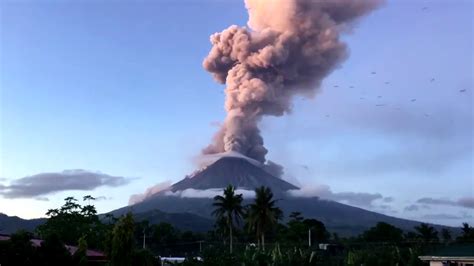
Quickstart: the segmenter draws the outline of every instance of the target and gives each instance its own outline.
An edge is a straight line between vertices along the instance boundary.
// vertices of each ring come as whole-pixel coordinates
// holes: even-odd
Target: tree
[[[145,250],[150,243],[149,240],[151,232],[151,228],[149,222],[150,221],[146,219],[135,224],[135,230],[134,235],[135,239],[140,246]]]
[[[311,231],[311,242],[314,243],[320,242],[325,242],[329,239],[330,235],[325,226],[321,221],[314,219],[306,219],[302,222],[305,226],[306,231],[312,230]]]
[[[425,223],[421,223],[419,226],[415,226],[414,228],[417,232],[419,237],[425,242],[439,242],[438,233],[435,228]]]
[[[304,219],[301,212],[292,212],[291,214],[290,212],[289,219],[290,217],[290,222],[294,221],[295,222],[302,222]]]
[[[46,214],[49,218],[45,224],[38,226],[37,231],[40,236],[44,239],[48,237],[49,235],[54,234],[62,241],[68,244],[76,244],[80,237],[84,236],[89,245],[94,248],[98,248],[105,234],[105,229],[98,217],[96,209],[93,205],[80,205],[74,197],[67,197],[63,206],[57,209],[49,209]],[[88,201],[95,199],[90,196],[85,196],[83,200]]]
[[[77,266],[85,266],[88,264],[87,261],[87,242],[85,236],[80,237],[78,243],[78,248],[74,254],[73,255],[73,260]]]
[[[132,214],[128,213],[118,221],[113,230],[112,235],[112,244],[110,257],[110,261],[112,266],[132,266],[132,259],[134,248],[134,222]]]
[[[442,228],[441,233],[442,237],[444,242],[447,243],[451,242],[452,238],[451,232],[450,230],[446,228]]]
[[[403,237],[403,231],[400,229],[394,226],[384,222],[378,222],[375,226],[369,229],[363,233],[362,237],[365,241],[372,242],[398,242],[402,241]]]
[[[88,201],[88,205],[92,205],[90,203],[91,199],[93,201],[97,199],[95,198],[90,195],[87,195],[83,197],[83,201],[87,201],[86,200]]]
[[[260,248],[260,242],[264,251],[265,237],[265,232],[273,228],[278,222],[278,220],[282,218],[283,214],[281,210],[276,205],[276,200],[273,199],[273,194],[270,188],[262,186],[262,187],[255,189],[256,196],[254,201],[255,202],[249,205],[247,218],[249,226],[249,230],[254,231],[256,234],[259,246]]]
[[[134,251],[133,256],[133,265],[148,266],[160,265],[158,261],[150,250],[146,249],[138,249]]]
[[[7,245],[4,246],[4,248],[0,247],[0,265],[35,265],[34,261],[35,259],[35,248],[31,245],[32,234],[28,232],[23,230],[19,230],[14,234],[12,234],[10,240],[5,242]]]
[[[311,243],[322,242],[327,241],[330,235],[325,226],[322,222],[315,219],[306,219],[302,216],[300,212],[293,212],[289,215],[290,219],[288,223],[287,222],[288,227],[283,237],[286,242],[293,242],[294,245],[306,245],[308,238],[308,234],[311,230]]]
[[[151,240],[149,246],[163,254],[169,250],[169,247],[174,245],[178,241],[179,235],[179,231],[170,224],[168,223],[162,222],[151,226]]]
[[[218,221],[224,219],[226,223],[229,230],[230,253],[232,253],[233,244],[232,240],[233,236],[234,220],[237,225],[240,221],[243,214],[244,214],[242,204],[243,199],[242,194],[236,194],[233,186],[229,185],[228,187],[224,189],[222,197],[221,195],[215,196],[213,205],[215,208],[212,214],[216,217]]]
[[[64,244],[61,240],[58,235],[54,234],[49,234],[46,238],[42,243],[38,251],[42,262],[43,263],[39,265],[56,266],[71,265],[72,263],[72,258],[69,251],[67,249]]]
[[[305,239],[307,239],[307,231],[308,229],[303,222],[304,218],[302,217],[300,212],[293,212],[289,215],[290,219],[287,224],[288,225],[288,229],[285,237],[287,241],[292,242],[296,244],[306,243]]]
[[[474,228],[472,227],[467,223],[463,223],[462,226],[461,231],[462,229],[462,235],[459,237],[458,238],[459,241],[463,241],[470,242],[474,241]]]

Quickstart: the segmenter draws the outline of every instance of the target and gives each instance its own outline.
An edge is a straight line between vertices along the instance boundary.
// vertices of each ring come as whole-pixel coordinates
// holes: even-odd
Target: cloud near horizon
[[[8,185],[0,185],[0,195],[4,198],[33,198],[39,200],[45,200],[48,199],[42,196],[63,191],[76,190],[92,190],[101,186],[116,187],[129,183],[130,179],[119,176],[113,176],[98,172],[93,172],[80,169],[75,169],[73,170],[65,170],[61,172],[42,173],[17,179],[13,181]]]
[[[298,190],[291,190],[288,192],[291,196],[298,197],[319,197],[319,198],[331,200],[357,206],[364,207],[376,207],[372,204],[377,200],[381,200],[385,202],[389,202],[393,201],[393,197],[385,197],[378,193],[352,192],[332,192],[329,186],[325,185],[321,185],[317,186],[304,186]]]
[[[417,203],[421,203],[433,205],[443,205],[468,208],[474,209],[474,197],[464,197],[460,198],[457,200],[452,200],[445,198],[434,198],[426,197],[417,200]]]
[[[415,204],[411,204],[407,206],[404,209],[405,212],[417,211],[421,209],[430,209],[431,207],[427,205],[419,205]]]
[[[342,192],[338,193],[332,192],[329,186],[323,185],[318,186],[305,186],[301,189],[288,191],[288,194],[294,197],[319,197],[323,199],[327,199],[358,206],[363,207],[389,209],[390,206],[386,205],[374,206],[373,203],[376,200],[380,200],[386,203],[391,203],[394,199],[391,197],[384,197],[379,193]],[[146,189],[144,193],[134,194],[129,198],[129,205],[136,204],[145,200],[160,192],[164,192],[164,196],[173,196],[185,198],[213,198],[214,196],[222,194],[222,188],[208,189],[204,190],[192,189],[188,189],[174,192],[166,190],[172,186],[172,181],[165,181],[157,184]],[[252,190],[237,189],[235,194],[243,194],[244,198],[251,198],[255,197],[255,192]]]
[[[460,215],[453,215],[451,214],[442,213],[438,214],[427,214],[421,217],[421,218],[425,219],[434,220],[456,220],[469,219],[473,218],[473,216],[469,214],[465,213],[463,213]]]

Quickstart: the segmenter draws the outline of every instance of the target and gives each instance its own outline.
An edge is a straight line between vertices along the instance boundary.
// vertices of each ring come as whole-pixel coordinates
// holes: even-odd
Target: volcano
[[[240,189],[253,190],[261,186],[270,187],[275,194],[281,194],[290,190],[299,188],[265,171],[263,167],[250,159],[243,156],[227,156],[219,159],[210,165],[205,167],[171,186],[170,190],[174,192],[189,189],[203,190],[210,189],[220,189],[230,185]]]

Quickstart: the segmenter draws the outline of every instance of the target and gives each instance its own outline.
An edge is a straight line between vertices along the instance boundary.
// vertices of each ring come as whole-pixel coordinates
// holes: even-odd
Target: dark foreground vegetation
[[[407,265],[424,265],[417,257],[438,248],[463,243],[474,243],[474,229],[467,224],[463,224],[461,234],[455,237],[449,229],[445,228],[440,232],[428,224],[421,224],[408,233],[387,223],[380,223],[356,237],[342,238],[327,231],[323,223],[315,219],[307,219],[297,212],[289,214],[285,223],[281,223],[284,217],[270,189],[262,187],[256,190],[256,197],[250,206],[242,206],[243,196],[235,194],[234,188],[230,186],[224,190],[223,194],[214,198],[214,214],[216,218],[215,228],[205,234],[179,230],[167,223],[151,224],[147,221],[134,221],[131,213],[118,218],[108,215],[99,217],[94,206],[89,203],[95,199],[90,196],[84,197],[84,205],[79,204],[77,200],[71,197],[65,199],[65,204],[59,208],[47,211],[49,218],[46,223],[38,227],[34,234],[24,231],[19,231],[10,237],[0,238],[0,266],[16,265],[92,265],[135,266],[162,265],[159,261],[160,257],[185,257],[186,259],[181,265],[236,265],[242,266],[257,265]],[[91,255],[95,249],[102,257]],[[73,252],[67,247],[74,246]]]

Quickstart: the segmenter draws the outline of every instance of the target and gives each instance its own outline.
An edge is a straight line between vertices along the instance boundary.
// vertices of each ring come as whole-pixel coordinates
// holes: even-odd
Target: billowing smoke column
[[[281,116],[291,111],[291,100],[294,95],[300,94],[308,96],[313,96],[320,86],[323,79],[347,57],[347,47],[340,39],[341,33],[349,31],[355,20],[375,9],[382,2],[378,0],[245,0],[249,15],[248,28],[233,25],[222,32],[211,35],[212,49],[203,63],[204,68],[211,73],[218,82],[227,84],[225,108],[227,115],[223,124],[215,136],[212,144],[203,150],[204,155],[229,151],[235,151],[265,163],[266,150],[258,125],[264,115]]]

